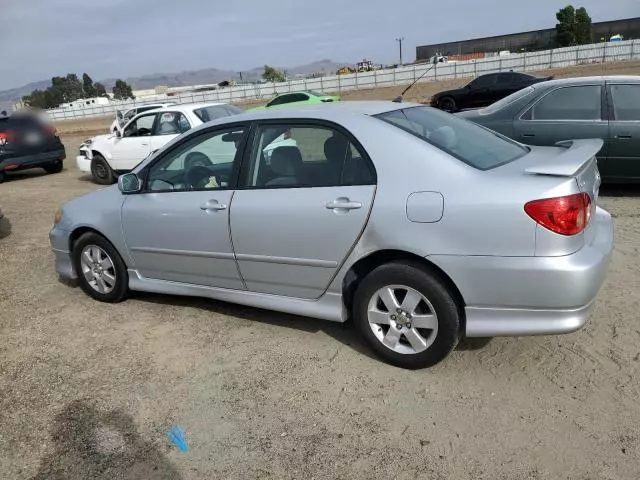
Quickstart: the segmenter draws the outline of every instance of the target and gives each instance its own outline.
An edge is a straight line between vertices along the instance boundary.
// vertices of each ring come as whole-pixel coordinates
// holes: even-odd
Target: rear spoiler
[[[536,165],[526,168],[525,172],[531,174],[557,176],[568,177],[575,176],[585,164],[592,160],[601,149],[604,143],[602,139],[582,139],[578,140],[569,140],[558,142],[554,145],[566,149],[554,158],[552,163]]]

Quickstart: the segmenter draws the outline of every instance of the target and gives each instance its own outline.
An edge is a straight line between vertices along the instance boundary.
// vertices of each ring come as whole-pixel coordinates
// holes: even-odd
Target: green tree
[[[558,22],[556,25],[556,39],[559,47],[564,47],[571,46],[576,44],[576,13],[574,8],[571,4],[559,10],[556,14],[556,18]]]
[[[592,20],[587,11],[584,7],[579,7],[575,12],[575,33],[576,43],[579,45],[583,45],[592,43]]]
[[[87,73],[83,73],[82,79],[84,98],[91,98],[97,96],[96,89],[92,79]]]
[[[40,109],[54,108],[58,104],[53,104],[50,94],[48,90],[35,90],[28,95],[22,96],[22,102],[26,105],[33,108]]]
[[[264,65],[264,71],[262,77],[265,81],[270,82],[282,82],[286,81],[286,77],[283,72],[275,68],[268,65]]]
[[[114,95],[114,99],[120,100],[129,99],[133,99],[135,98],[132,92],[132,88],[129,84],[122,80],[118,79],[116,81],[112,91]]]
[[[95,95],[101,97],[108,97],[107,92],[105,87],[102,83],[98,82],[97,81],[94,85],[95,91]]]

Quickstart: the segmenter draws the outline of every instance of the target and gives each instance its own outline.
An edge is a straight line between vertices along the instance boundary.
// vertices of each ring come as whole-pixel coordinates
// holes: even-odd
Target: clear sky
[[[237,1],[187,0],[0,0],[0,90],[72,72],[87,72],[96,80],[111,77],[124,77],[163,72],[175,72],[213,67],[238,71],[266,64],[291,67],[327,58],[339,62],[354,62],[365,57],[381,64],[397,61],[397,36],[406,37],[404,61],[415,59],[415,45],[427,44],[551,27],[555,25],[555,11],[567,4],[568,0],[450,0],[446,1],[406,0],[323,0],[243,0]],[[594,21],[640,16],[640,0],[583,0],[578,6],[585,6]]]

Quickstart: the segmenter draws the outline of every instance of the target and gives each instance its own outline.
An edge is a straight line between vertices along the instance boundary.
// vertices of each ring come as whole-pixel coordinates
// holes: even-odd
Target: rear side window
[[[413,134],[467,164],[481,170],[488,170],[511,162],[528,153],[528,149],[489,130],[442,111],[428,107],[413,107],[405,109],[392,111],[375,116],[384,121]]]
[[[640,121],[640,84],[621,84],[619,85],[611,85],[610,88],[613,101],[615,119],[623,121]]]
[[[602,105],[601,92],[601,86],[597,85],[584,85],[559,88],[546,95],[537,103],[532,108],[527,114],[526,118],[532,120],[597,120],[601,119],[601,109]]]

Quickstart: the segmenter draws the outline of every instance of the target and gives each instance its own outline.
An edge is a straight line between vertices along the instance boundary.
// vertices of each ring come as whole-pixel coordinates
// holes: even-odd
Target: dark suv
[[[32,114],[16,114],[6,117],[0,116],[0,184],[6,177],[6,172],[37,168],[42,168],[48,173],[59,173],[63,167],[63,161],[66,156],[65,149],[58,136],[54,127],[48,124],[36,115]]]

